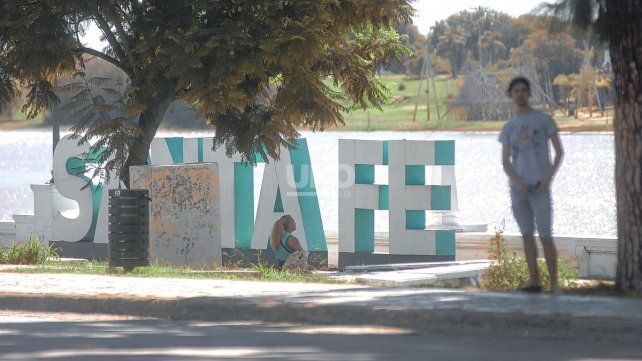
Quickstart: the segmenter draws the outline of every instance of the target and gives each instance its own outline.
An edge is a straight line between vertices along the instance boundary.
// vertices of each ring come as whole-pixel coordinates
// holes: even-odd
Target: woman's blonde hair
[[[283,236],[286,232],[285,227],[285,223],[293,219],[290,215],[284,215],[277,220],[274,224],[270,236],[270,244],[273,250],[275,251],[278,249],[280,241]]]

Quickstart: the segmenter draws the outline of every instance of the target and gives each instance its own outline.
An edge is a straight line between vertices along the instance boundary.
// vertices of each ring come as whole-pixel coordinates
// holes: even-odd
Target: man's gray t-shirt
[[[547,173],[552,165],[551,163],[549,145],[549,139],[553,134],[557,133],[559,129],[552,118],[538,110],[534,109],[526,113],[518,114],[513,115],[503,127],[499,136],[499,141],[510,146],[511,163],[519,178],[528,185],[536,185]]]

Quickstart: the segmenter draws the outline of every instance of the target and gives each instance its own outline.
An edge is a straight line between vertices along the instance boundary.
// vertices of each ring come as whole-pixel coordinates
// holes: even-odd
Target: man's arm
[[[542,179],[540,183],[539,190],[545,190],[549,189],[551,183],[553,178],[560,166],[563,158],[564,152],[559,133],[553,133],[550,138],[551,141],[556,154],[553,164],[550,168],[546,176]]]
[[[510,182],[516,190],[520,193],[525,196],[528,194],[526,185],[519,178],[517,174],[512,166],[510,162],[510,146],[506,141],[502,147],[502,162],[503,168],[509,178]]]

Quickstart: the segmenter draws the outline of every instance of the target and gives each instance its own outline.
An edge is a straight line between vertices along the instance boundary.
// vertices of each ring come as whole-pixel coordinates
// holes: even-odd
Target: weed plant
[[[487,289],[499,291],[504,291],[521,288],[525,285],[529,278],[529,272],[525,257],[514,252],[510,252],[508,248],[508,242],[503,236],[501,230],[496,230],[496,234],[489,240],[489,257],[491,261],[491,266],[485,271],[482,283],[482,287]],[[558,258],[558,280],[560,287],[564,288],[573,284],[578,277],[578,271],[566,262]],[[540,280],[544,288],[550,288],[550,278],[547,265],[544,259],[538,259],[538,269],[540,273]]]

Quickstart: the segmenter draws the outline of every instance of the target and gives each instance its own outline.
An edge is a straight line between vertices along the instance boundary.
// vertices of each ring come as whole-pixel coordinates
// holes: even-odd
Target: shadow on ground
[[[642,346],[634,343],[608,342],[593,342],[578,340],[547,340],[525,337],[514,338],[477,335],[462,335],[373,326],[304,325],[252,322],[212,322],[147,319],[132,319],[126,316],[108,316],[65,314],[24,313],[0,311],[0,360],[157,360],[268,359],[291,360],[407,360],[440,359],[509,360],[559,360],[610,359],[629,360],[642,359]]]

